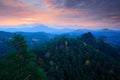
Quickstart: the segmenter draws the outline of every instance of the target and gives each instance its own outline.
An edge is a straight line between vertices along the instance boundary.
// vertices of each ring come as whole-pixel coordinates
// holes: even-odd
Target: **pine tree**
[[[1,68],[2,69],[0,75],[1,80],[44,80],[45,78],[45,76],[42,69],[37,65],[35,61],[36,61],[36,57],[35,54],[29,51],[28,52],[27,44],[23,36],[18,34],[15,34],[10,42],[13,47],[14,47],[14,52],[13,50],[7,53],[7,55],[5,55],[5,57],[3,61],[1,63],[2,67],[1,65]]]

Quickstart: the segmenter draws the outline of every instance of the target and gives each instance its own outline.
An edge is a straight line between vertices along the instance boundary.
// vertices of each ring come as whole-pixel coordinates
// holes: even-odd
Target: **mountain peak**
[[[86,33],[82,35],[81,34],[81,38],[89,38],[93,39],[94,37],[92,33],[91,32],[87,32],[89,33]]]

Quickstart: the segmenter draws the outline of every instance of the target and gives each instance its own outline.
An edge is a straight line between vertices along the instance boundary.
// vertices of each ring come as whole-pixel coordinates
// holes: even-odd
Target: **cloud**
[[[83,0],[0,0],[0,19],[2,19],[2,23],[1,21],[0,24],[4,25],[7,24],[28,24],[37,23],[55,25],[53,24],[64,25],[70,25],[87,26],[109,26],[113,27],[116,26],[120,26],[120,0]]]
[[[24,14],[28,15],[29,11],[30,10],[24,9],[27,8],[27,5],[15,0],[0,0],[0,17],[4,18],[11,17],[17,17],[24,16],[20,14]]]
[[[69,10],[69,13],[64,15],[64,19],[65,17],[68,18],[68,17],[72,19],[76,18],[76,21],[78,17],[80,21],[92,22],[94,26],[94,22],[100,23],[97,25],[101,24],[103,26],[111,25],[115,26],[120,24],[118,24],[120,21],[120,0],[113,0],[115,1],[111,0],[45,0],[46,2],[49,6],[50,7],[54,9],[63,9],[67,10],[65,9]],[[68,15],[72,12],[77,12],[77,14]],[[81,19],[82,17],[82,21]]]

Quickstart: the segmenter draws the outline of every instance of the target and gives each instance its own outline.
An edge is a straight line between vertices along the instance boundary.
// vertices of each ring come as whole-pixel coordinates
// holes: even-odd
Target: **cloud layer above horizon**
[[[1,22],[0,20],[0,25],[12,25],[27,24],[31,24],[38,23],[48,25],[57,25],[66,26],[71,25],[84,26],[88,27],[91,26],[95,27],[99,26],[112,27],[120,28],[120,0],[0,0],[0,16]]]

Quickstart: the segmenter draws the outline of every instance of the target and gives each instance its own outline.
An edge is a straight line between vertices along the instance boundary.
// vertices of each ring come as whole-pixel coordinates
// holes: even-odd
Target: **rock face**
[[[81,36],[81,40],[88,44],[92,44],[96,41],[94,41],[95,39],[92,33],[91,32],[87,32],[89,33],[86,33],[82,35]]]
[[[94,37],[92,33],[91,32],[87,32],[89,33],[86,33],[82,35],[81,34],[81,38],[88,38],[86,39],[90,38],[88,39],[94,39]]]

